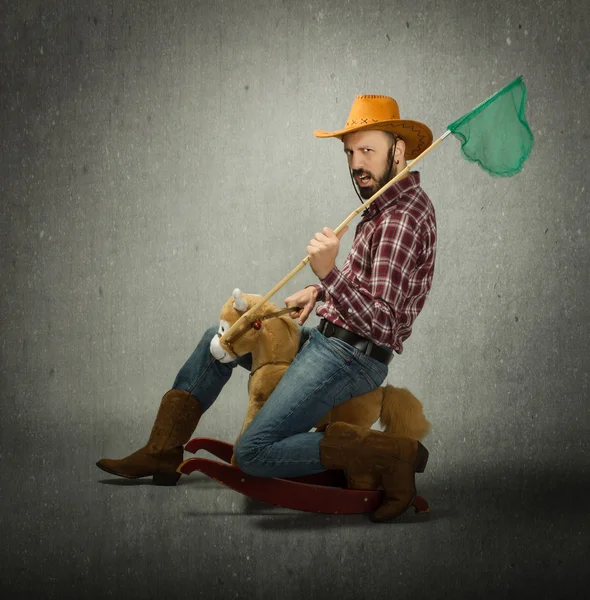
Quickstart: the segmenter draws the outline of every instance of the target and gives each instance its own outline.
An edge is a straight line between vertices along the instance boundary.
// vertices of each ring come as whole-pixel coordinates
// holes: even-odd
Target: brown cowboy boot
[[[362,489],[377,489],[380,485],[384,490],[384,502],[372,515],[373,521],[383,521],[395,519],[408,509],[416,494],[415,483],[415,473],[424,471],[428,458],[428,450],[418,441],[342,422],[329,424],[320,443],[320,456],[323,466],[327,469],[344,469],[350,486]]]
[[[189,440],[196,427],[203,412],[199,403],[188,391],[173,389],[166,393],[162,399],[147,445],[125,458],[117,460],[109,459],[101,459],[95,464],[101,469],[112,474],[128,478],[137,478],[149,476],[153,476],[153,483],[157,485],[175,485],[181,475],[175,470],[183,460],[183,447]]]

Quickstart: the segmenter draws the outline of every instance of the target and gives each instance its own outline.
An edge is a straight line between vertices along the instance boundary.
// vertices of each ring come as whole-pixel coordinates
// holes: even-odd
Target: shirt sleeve
[[[389,345],[399,327],[401,311],[410,290],[410,279],[417,266],[421,247],[419,228],[414,218],[406,213],[395,213],[389,218],[384,220],[374,232],[371,244],[374,251],[369,288],[357,284],[343,274],[336,266],[321,282],[322,287],[329,293],[337,309],[343,317],[356,331],[373,340],[379,345]]]

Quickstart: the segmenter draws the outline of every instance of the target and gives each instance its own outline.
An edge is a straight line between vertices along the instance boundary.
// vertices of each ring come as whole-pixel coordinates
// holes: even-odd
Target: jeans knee
[[[242,472],[250,475],[259,476],[260,472],[257,463],[261,448],[253,442],[244,434],[239,438],[234,447],[233,453],[235,462]]]

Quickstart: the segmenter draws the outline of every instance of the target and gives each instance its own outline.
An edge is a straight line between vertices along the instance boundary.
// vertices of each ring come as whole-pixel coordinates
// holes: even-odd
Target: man
[[[291,314],[302,327],[318,300],[324,302],[315,313],[323,318],[318,328],[301,327],[301,348],[279,384],[236,444],[233,454],[239,466],[245,473],[265,477],[292,477],[334,469],[344,469],[351,480],[371,482],[368,487],[383,487],[385,500],[372,517],[379,521],[393,519],[408,509],[415,494],[415,472],[423,472],[428,456],[427,449],[414,440],[342,423],[329,424],[325,431],[310,431],[325,413],[342,402],[382,385],[394,352],[400,353],[431,287],[436,245],[435,210],[420,185],[419,173],[411,172],[384,192],[365,212],[356,230],[353,246],[341,271],[335,263],[344,229],[338,236],[328,227],[317,233],[307,247],[311,268],[320,281],[286,298],[286,306],[300,307]],[[208,348],[217,328],[210,328],[178,374],[171,390],[164,396],[147,446],[121,460],[101,459],[96,465],[108,472],[130,478],[152,476],[155,484],[175,484],[180,475],[175,471],[183,457],[183,445],[189,440],[203,413],[212,405],[237,364],[250,369],[248,355],[226,365],[214,360]],[[366,95],[356,97],[344,129],[330,133],[316,130],[316,137],[338,137],[343,143],[351,176],[360,198],[368,199],[406,166],[406,158],[414,158],[429,146],[433,138],[430,129],[419,122],[400,119],[396,100],[385,96]]]

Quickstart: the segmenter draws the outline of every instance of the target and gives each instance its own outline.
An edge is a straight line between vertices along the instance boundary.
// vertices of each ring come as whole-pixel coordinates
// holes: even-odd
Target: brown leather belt
[[[393,358],[393,352],[388,349],[374,345],[371,341],[356,334],[346,329],[336,325],[322,318],[317,328],[325,337],[335,337],[354,347],[371,357],[386,365],[390,363]]]

